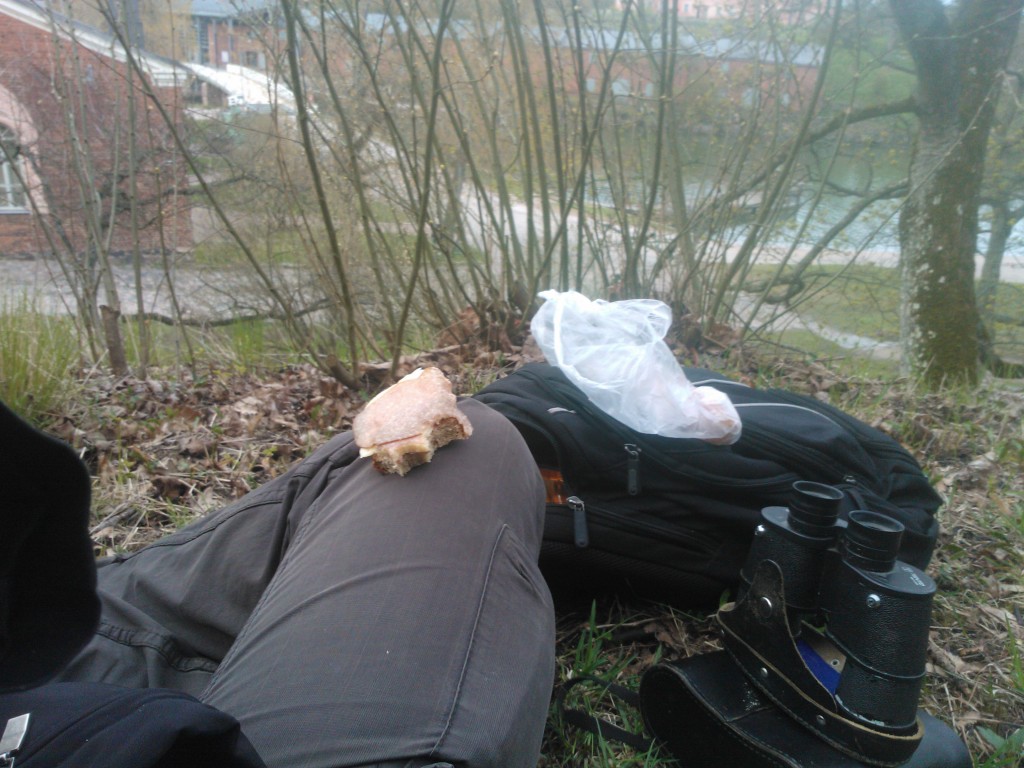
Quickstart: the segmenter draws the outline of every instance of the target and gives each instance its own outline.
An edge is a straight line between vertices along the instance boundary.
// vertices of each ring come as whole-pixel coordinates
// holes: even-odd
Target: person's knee
[[[518,462],[535,469],[536,464],[526,443],[515,426],[503,415],[494,409],[478,401],[464,398],[459,401],[459,406],[470,420],[473,427],[471,443],[475,451],[484,451],[500,447],[507,460]]]
[[[458,406],[467,416],[473,425],[474,431],[478,429],[490,431],[492,430],[497,434],[517,433],[514,425],[504,416],[494,409],[477,400],[470,398],[461,398],[458,402]]]

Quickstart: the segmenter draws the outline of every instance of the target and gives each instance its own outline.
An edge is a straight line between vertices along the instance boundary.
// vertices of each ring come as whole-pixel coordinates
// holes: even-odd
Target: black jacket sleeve
[[[41,684],[57,673],[87,642],[95,630],[99,615],[99,601],[96,592],[96,570],[88,526],[90,502],[90,480],[86,469],[70,446],[33,428],[0,401],[0,691],[22,690]]]

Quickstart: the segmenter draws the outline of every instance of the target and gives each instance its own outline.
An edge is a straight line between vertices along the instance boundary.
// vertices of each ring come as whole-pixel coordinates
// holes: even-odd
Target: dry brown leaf
[[[1017,618],[1012,612],[993,606],[983,604],[978,606],[980,611],[997,620],[1003,626],[1008,626],[1012,627],[1018,624]]]
[[[211,435],[204,435],[196,434],[183,439],[180,444],[180,450],[182,454],[194,457],[203,457],[213,453],[217,446],[218,442],[217,438]]]
[[[180,499],[190,493],[191,487],[180,478],[167,475],[160,475],[152,478],[151,481],[156,494],[162,498],[173,501]]]
[[[953,673],[958,676],[964,676],[968,673],[972,666],[967,663],[958,655],[941,647],[931,639],[928,646],[937,666],[945,671]]]

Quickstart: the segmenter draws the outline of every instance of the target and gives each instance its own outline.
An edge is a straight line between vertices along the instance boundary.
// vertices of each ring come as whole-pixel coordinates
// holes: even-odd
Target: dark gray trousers
[[[238,718],[247,736],[271,768],[433,765],[531,767],[537,763],[554,673],[554,617],[550,595],[537,567],[543,519],[543,484],[526,446],[508,420],[473,400],[459,402],[473,423],[474,435],[441,449],[431,462],[402,477],[380,475],[359,455],[350,435],[339,436],[290,470],[234,504],[134,554],[115,557],[98,569],[103,611],[98,635],[64,673],[62,679],[181,689]]]

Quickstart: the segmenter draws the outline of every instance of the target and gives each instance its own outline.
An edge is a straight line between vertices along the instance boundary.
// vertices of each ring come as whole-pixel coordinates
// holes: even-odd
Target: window
[[[243,52],[243,60],[245,66],[254,69],[264,70],[266,67],[266,62],[264,53],[260,51],[247,50]]]
[[[198,55],[197,62],[204,64],[209,64],[210,48],[209,29],[205,19],[201,18],[197,18],[195,22],[196,26],[198,51]]]
[[[21,180],[24,176],[23,161],[18,155],[19,150],[14,132],[6,126],[0,124],[0,142],[4,148],[0,155],[0,211],[24,211],[27,207],[27,201]],[[14,165],[7,158],[12,157]]]

